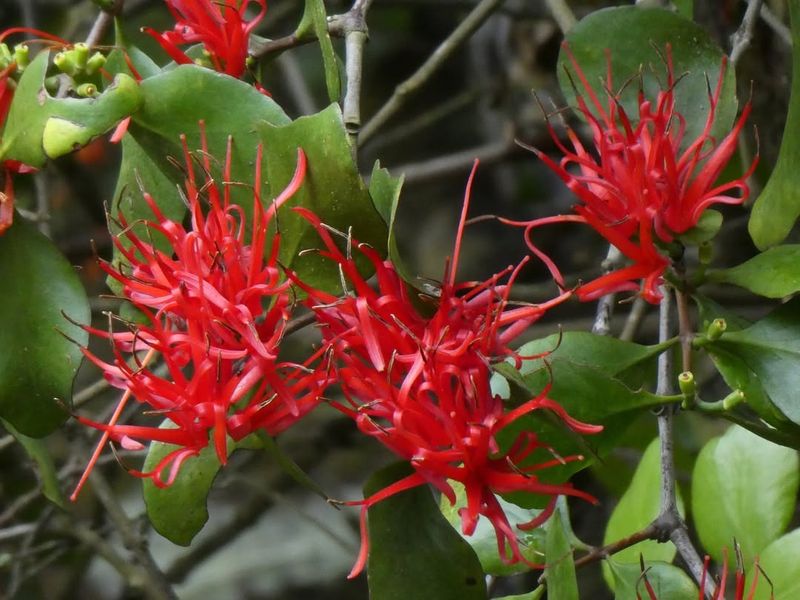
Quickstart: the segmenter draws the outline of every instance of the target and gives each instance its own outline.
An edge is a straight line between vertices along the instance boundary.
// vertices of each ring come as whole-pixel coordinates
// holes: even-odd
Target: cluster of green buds
[[[77,84],[76,91],[80,96],[93,96],[98,93],[96,85],[91,81],[105,64],[106,58],[102,53],[96,52],[90,55],[90,47],[84,43],[76,43],[70,48],[61,51],[54,56],[53,62],[60,71],[75,80]]]
[[[23,43],[15,45],[12,50],[4,43],[0,43],[0,70],[6,70],[11,64],[16,64],[16,71],[21,72],[26,68],[30,60],[30,54],[28,46]]]

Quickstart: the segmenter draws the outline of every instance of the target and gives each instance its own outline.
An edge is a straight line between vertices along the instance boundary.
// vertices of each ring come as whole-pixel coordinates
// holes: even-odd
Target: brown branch
[[[575,567],[579,568],[605,558],[628,548],[642,541],[652,539],[656,539],[657,527],[652,523],[643,529],[617,541],[611,543],[602,547],[592,549],[589,553],[575,560]]]

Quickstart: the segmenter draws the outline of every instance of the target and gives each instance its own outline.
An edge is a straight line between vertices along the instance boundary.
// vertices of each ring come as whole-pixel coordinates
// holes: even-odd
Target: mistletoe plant
[[[550,2],[564,33],[556,70],[571,113],[539,100],[545,135],[525,147],[527,164],[544,166],[566,185],[573,208],[545,214],[483,214],[469,204],[493,192],[476,186],[483,168],[472,162],[451,252],[440,259],[441,281],[423,280],[401,257],[394,224],[404,179],[377,164],[367,176],[357,168],[362,147],[503,2],[480,1],[444,43],[361,131],[360,101],[368,12],[382,3],[358,0],[345,13],[328,16],[323,0],[307,0],[291,34],[271,40],[257,35],[270,20],[266,0],[164,0],[161,20],[131,32],[122,1],[96,1],[101,12],[86,42],[75,42],[29,27],[11,27],[0,35],[0,159],[4,178],[0,204],[0,345],[0,415],[4,428],[32,458],[50,506],[33,507],[39,488],[0,514],[0,545],[17,535],[1,528],[12,518],[34,523],[24,548],[51,535],[58,552],[86,546],[105,558],[143,597],[172,598],[179,575],[159,564],[104,477],[115,469],[142,480],[145,512],[154,531],[174,543],[213,552],[194,539],[210,519],[205,503],[218,475],[228,488],[254,484],[238,450],[269,454],[272,465],[324,498],[323,511],[359,509],[360,551],[349,553],[351,580],[366,570],[371,597],[428,599],[537,598],[568,599],[612,592],[620,598],[792,598],[800,568],[797,530],[786,533],[795,513],[798,487],[800,328],[800,246],[783,243],[800,212],[796,123],[800,109],[800,56],[795,56],[791,105],[777,164],[759,160],[752,116],[759,90],[738,108],[735,68],[754,33],[759,1],[747,5],[729,57],[692,17],[692,2],[677,2],[678,10],[626,6],[595,10],[576,23],[565,3]],[[110,254],[96,259],[109,289],[102,314],[93,310],[81,280],[48,231],[45,212],[24,209],[31,182],[75,152],[112,153],[121,150],[115,190],[106,210]],[[314,451],[314,419],[328,419],[397,461],[370,476],[358,470],[364,497],[341,485],[332,498],[317,478],[327,450]],[[263,66],[305,44],[318,45],[329,107],[291,119]],[[505,266],[478,280],[464,279],[468,231],[487,221],[525,244],[528,252],[498,257]],[[600,274],[571,275],[564,267],[564,250],[544,233],[587,224],[610,248]],[[658,435],[640,443],[640,461],[614,506],[580,470],[603,477],[641,423],[657,425]],[[750,211],[749,230],[760,252],[732,268],[715,261],[716,240],[726,232],[722,209],[731,226]],[[721,283],[740,287],[754,296],[784,300],[773,311],[752,323],[715,298]],[[97,497],[130,554],[128,558],[79,517],[87,495]],[[12,596],[30,588],[38,564],[21,550],[0,563]],[[688,462],[692,477],[678,485],[672,442],[699,425],[711,429]],[[96,393],[72,389],[82,359],[116,394],[104,405],[83,406]],[[558,322],[568,310],[596,314],[592,332],[567,328],[544,336],[537,322]],[[590,546],[574,533],[570,514],[590,515],[604,539]],[[608,590],[591,592],[578,567],[601,564]],[[52,438],[71,431],[62,451],[83,464],[56,470]],[[308,441],[311,456],[298,461],[281,441],[293,433]],[[522,282],[533,265],[550,275],[535,297]],[[638,329],[650,306],[658,308],[658,339]],[[610,317],[631,306],[624,333],[613,337]],[[791,18],[800,20],[800,1],[788,0]],[[263,539],[264,553],[279,550],[278,540]],[[93,454],[80,440],[98,437]],[[340,58],[331,38],[345,38]]]

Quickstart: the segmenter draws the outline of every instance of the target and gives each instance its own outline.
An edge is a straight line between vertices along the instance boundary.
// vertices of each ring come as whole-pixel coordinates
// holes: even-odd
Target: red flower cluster
[[[558,163],[536,149],[532,151],[564,181],[580,202],[574,209],[577,215],[565,215],[524,222],[503,221],[525,227],[528,245],[537,256],[542,256],[529,237],[534,228],[548,223],[569,221],[587,223],[633,263],[578,287],[576,293],[583,300],[591,300],[613,292],[640,289],[643,297],[654,304],[659,301],[661,277],[671,261],[659,250],[658,241],[666,242],[696,226],[704,210],[714,203],[740,204],[747,198],[749,191],[746,180],[755,168],[755,161],[744,175],[727,183],[714,185],[737,147],[737,140],[751,109],[749,102],[731,132],[718,144],[711,133],[722,89],[726,65],[723,61],[716,88],[709,98],[710,107],[703,131],[697,138],[685,145],[685,119],[675,108],[675,79],[669,45],[666,51],[667,82],[653,103],[639,92],[638,121],[631,121],[615,94],[610,65],[604,87],[606,91],[605,103],[598,97],[568,47],[563,45],[585,94],[577,93],[578,111],[586,120],[592,133],[594,152],[586,149],[575,132],[566,128],[572,149],[562,142],[549,122],[550,134],[564,156]],[[555,278],[563,286],[563,279],[552,261],[546,260]],[[739,198],[729,194],[736,189],[741,191]],[[568,169],[573,164],[578,172]]]
[[[177,64],[190,64],[194,62],[177,46],[187,44],[202,43],[215,70],[225,73],[234,77],[239,77],[245,72],[250,34],[267,13],[266,0],[166,0],[167,5],[176,22],[173,30],[160,33],[147,26],[142,30],[152,36]],[[257,15],[249,21],[245,21],[245,14],[249,5],[254,2],[259,5],[260,9]]]
[[[111,333],[89,328],[89,332],[110,339],[116,359],[110,364],[84,349],[86,356],[102,369],[111,385],[126,390],[141,403],[176,426],[172,429],[115,423],[120,409],[108,425],[79,418],[82,422],[102,430],[109,436],[127,447],[143,447],[136,440],[160,441],[178,445],[152,472],[134,474],[150,478],[159,486],[171,484],[182,462],[208,445],[210,433],[220,463],[226,463],[228,435],[236,441],[259,429],[275,435],[316,406],[320,395],[315,375],[303,366],[278,362],[278,350],[291,309],[291,292],[278,263],[280,236],[277,232],[269,245],[265,242],[275,211],[291,197],[302,184],[306,169],[305,155],[300,149],[294,179],[267,208],[261,199],[261,149],[257,152],[251,223],[242,208],[230,201],[231,140],[223,169],[221,186],[211,176],[211,166],[203,132],[202,163],[205,180],[197,181],[186,140],[182,139],[186,164],[185,196],[190,209],[191,228],[165,217],[149,194],[143,194],[156,220],[146,223],[149,242],[138,235],[132,225],[121,219],[122,234],[129,245],[116,238],[114,243],[129,265],[118,267],[102,262],[103,269],[122,284],[122,294],[148,318],[145,325],[130,325],[130,331]],[[137,356],[143,351],[160,354],[169,374],[163,378]],[[156,240],[168,241],[168,251],[160,251]],[[136,364],[131,365],[125,355],[131,355]],[[203,199],[208,203],[207,215],[203,210]]]
[[[535,528],[549,517],[559,493],[593,499],[569,484],[551,485],[538,480],[536,472],[567,460],[580,460],[578,456],[555,458],[535,465],[526,460],[536,450],[546,448],[532,432],[521,432],[507,448],[501,448],[497,437],[514,422],[533,411],[546,408],[557,412],[576,432],[593,433],[603,428],[578,423],[567,415],[559,405],[547,397],[548,390],[506,413],[502,399],[490,391],[491,363],[509,358],[518,362],[522,359],[508,344],[548,309],[569,297],[567,292],[545,304],[513,306],[508,300],[511,287],[524,261],[495,275],[484,282],[456,283],[459,250],[469,201],[468,187],[452,262],[430,317],[417,307],[392,264],[366,245],[355,243],[357,250],[373,263],[377,277],[377,289],[373,289],[359,273],[354,259],[340,251],[329,230],[308,210],[296,209],[316,228],[325,246],[321,254],[335,262],[354,291],[339,297],[316,290],[296,281],[309,295],[307,304],[314,312],[321,329],[334,380],[340,384],[347,401],[332,404],[354,420],[362,432],[375,438],[413,466],[415,473],[361,501],[362,548],[350,577],[357,575],[365,565],[368,549],[365,514],[370,506],[404,490],[429,482],[455,504],[455,494],[448,480],[459,481],[466,489],[467,505],[461,512],[463,533],[473,534],[480,514],[486,516],[495,528],[500,553],[508,562],[525,561],[514,532],[494,494],[522,491],[554,497],[548,508],[524,528]]]
[[[746,597],[746,575],[742,566],[738,564],[735,576],[735,591],[734,600],[754,600],[759,578],[760,568],[757,557],[753,568],[753,580]],[[726,600],[726,586],[728,574],[727,552],[724,552],[724,558],[722,570],[717,584],[713,591],[712,600]],[[705,592],[710,562],[710,556],[705,556],[702,574],[700,582],[698,599],[703,600],[707,597]],[[657,593],[647,578],[647,573],[642,562],[642,573],[641,580],[644,584],[649,600],[659,600]],[[637,593],[637,598],[641,597]]]

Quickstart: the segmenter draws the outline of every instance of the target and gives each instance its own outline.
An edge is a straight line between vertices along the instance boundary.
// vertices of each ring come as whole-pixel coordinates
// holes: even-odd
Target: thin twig
[[[730,61],[732,68],[736,65],[751,43],[755,26],[762,4],[762,0],[747,0],[748,5],[740,25],[736,32],[731,37],[731,44]]]
[[[595,320],[592,329],[592,333],[603,336],[609,335],[610,331],[610,323],[613,312],[616,296],[613,292],[600,298],[597,306]],[[622,254],[615,246],[610,245],[605,259],[602,264],[603,272],[610,273],[615,269],[622,258]]]
[[[471,36],[489,17],[499,6],[504,0],[482,0],[456,28],[437,48],[433,53],[413,75],[396,87],[394,92],[390,98],[371,120],[364,126],[359,137],[359,142],[362,146],[403,107],[408,98],[424,86],[438,70]]]
[[[781,21],[771,10],[766,4],[762,4],[760,11],[760,17],[777,35],[786,45],[790,47],[793,45],[792,36],[790,28]]]
[[[364,46],[368,38],[368,31],[366,23],[366,15],[372,0],[356,0],[351,9],[344,17],[345,43],[345,61],[346,87],[342,107],[344,124],[355,151],[361,126],[361,111],[360,104]]]
[[[650,304],[640,296],[637,296],[632,305],[619,339],[623,341],[633,341],[638,331],[643,319],[646,314]]]
[[[156,599],[177,600],[177,596],[163,573],[155,562],[149,550],[146,538],[137,528],[125,512],[105,478],[98,471],[94,471],[90,477],[93,492],[103,506],[124,544],[131,552],[142,569],[140,586],[147,591],[149,597]]]
[[[123,8],[124,0],[116,0],[110,9],[101,11],[94,23],[85,41],[86,45],[90,48],[99,44],[105,35],[108,29],[113,23],[115,16],[120,14]]]
[[[602,547],[595,548],[585,555],[575,560],[575,567],[579,568],[605,558],[630,547],[642,541],[655,538],[657,531],[655,525],[651,524],[646,527],[628,536]]]
[[[574,26],[577,21],[577,19],[565,0],[545,0],[547,7],[557,24],[562,33],[565,34]]]

